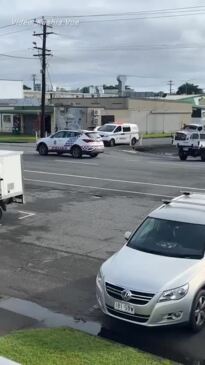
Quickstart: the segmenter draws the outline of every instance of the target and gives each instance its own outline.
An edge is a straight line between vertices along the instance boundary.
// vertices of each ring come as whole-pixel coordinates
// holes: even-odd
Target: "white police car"
[[[64,153],[70,153],[73,158],[80,158],[84,155],[88,155],[91,157],[97,157],[98,154],[104,152],[104,144],[101,138],[98,133],[91,131],[85,131],[61,130],[50,136],[45,138],[43,138],[37,141],[36,148],[40,155],[46,155],[50,152],[55,152],[59,155],[62,155]]]

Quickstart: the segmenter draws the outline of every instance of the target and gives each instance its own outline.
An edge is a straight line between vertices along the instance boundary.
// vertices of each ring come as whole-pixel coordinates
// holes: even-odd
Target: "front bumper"
[[[114,136],[111,135],[107,136],[101,136],[102,141],[105,143],[109,143],[110,141],[113,137]]]
[[[170,325],[174,325],[188,322],[190,317],[191,305],[192,301],[188,294],[183,299],[176,301],[158,302],[160,294],[156,294],[146,305],[136,305],[132,304],[135,310],[135,313],[131,315],[114,309],[114,305],[115,301],[119,301],[107,294],[106,289],[104,283],[99,283],[97,280],[96,291],[97,301],[100,308],[104,313],[110,316],[124,321],[141,325],[148,327],[152,327]],[[121,303],[125,303],[122,299]]]

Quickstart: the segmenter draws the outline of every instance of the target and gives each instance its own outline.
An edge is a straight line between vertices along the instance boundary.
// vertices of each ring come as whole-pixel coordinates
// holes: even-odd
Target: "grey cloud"
[[[62,35],[53,35],[48,38],[48,47],[53,49],[54,57],[49,60],[51,77],[54,84],[58,84],[73,87],[91,84],[116,83],[116,75],[120,73],[142,77],[128,77],[128,84],[135,87],[139,90],[168,90],[167,82],[170,78],[174,80],[176,87],[184,80],[192,79],[201,85],[205,86],[205,76],[203,70],[203,59],[205,51],[197,48],[167,49],[167,47],[179,43],[185,46],[192,44],[203,44],[205,25],[204,16],[183,17],[99,23],[84,23],[74,26],[54,26],[53,31]],[[167,0],[162,1],[156,0],[130,0],[126,2],[119,0],[88,0],[85,5],[82,0],[77,0],[71,4],[64,0],[59,0],[55,3],[51,0],[32,0],[25,2],[18,0],[13,0],[9,2],[2,0],[3,5],[0,17],[0,26],[10,23],[13,17],[27,19],[45,15],[52,15],[89,14],[116,12],[127,12],[167,8],[203,5],[202,1],[181,0],[180,5],[177,0],[171,2]],[[32,53],[33,30],[39,28],[32,25],[17,25],[0,31],[0,53],[8,53],[12,55],[31,57]],[[0,77],[23,79],[28,83],[31,79],[31,74],[36,72],[40,78],[40,60],[19,60],[0,57]],[[164,44],[164,49],[152,49],[155,44]],[[148,50],[135,50],[138,45],[146,46]],[[19,31],[15,34],[7,34],[13,31]]]

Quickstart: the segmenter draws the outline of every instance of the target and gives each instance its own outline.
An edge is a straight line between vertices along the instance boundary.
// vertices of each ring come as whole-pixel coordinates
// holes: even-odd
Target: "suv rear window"
[[[100,138],[100,135],[96,132],[89,132],[84,134],[86,135],[86,136],[91,139],[96,140]]]

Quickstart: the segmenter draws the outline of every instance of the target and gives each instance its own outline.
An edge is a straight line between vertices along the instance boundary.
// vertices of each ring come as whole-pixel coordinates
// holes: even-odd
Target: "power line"
[[[202,5],[200,6],[183,7],[177,8],[173,8],[150,10],[139,11],[135,12],[128,12],[110,13],[92,14],[76,15],[72,15],[52,16],[47,16],[44,18],[49,19],[69,18],[89,18],[96,17],[117,16],[130,16],[144,14],[154,14],[159,13],[178,12],[176,11],[183,12],[191,12],[198,11],[198,12],[204,9],[205,9],[205,6]]]
[[[80,23],[95,22],[121,21],[128,20],[141,20],[149,18],[154,19],[154,18],[173,17],[182,16],[199,15],[203,15],[205,12],[205,6],[202,5],[200,6],[182,7],[178,8],[174,8],[160,9],[144,11],[132,12],[107,13],[97,14],[93,14],[81,15],[83,14],[75,15],[49,16],[43,17],[47,20],[51,19],[68,18],[66,19],[76,18],[90,18],[111,17],[130,16],[131,18],[110,19],[88,20],[83,21]],[[0,26],[0,30],[10,28],[18,25],[18,22],[14,22],[6,25]],[[41,19],[40,17],[36,17],[38,18],[25,19],[25,23],[30,22]],[[142,15],[142,17],[133,18],[136,15]],[[171,13],[177,13],[177,12],[182,14],[168,14]],[[15,33],[20,32],[19,30]]]
[[[15,59],[20,59],[33,60],[33,57],[16,56],[10,55],[8,54],[0,53],[0,57],[5,57]]]
[[[28,32],[26,31],[31,31],[31,28],[27,29],[25,29],[21,30],[23,29],[19,30],[6,33],[2,33],[2,35],[0,32],[0,37],[5,37],[3,36],[11,35],[19,33]]]
[[[11,23],[6,25],[0,26],[0,30],[3,29],[9,28],[14,26],[18,26],[18,22],[16,21],[17,22],[13,22]],[[28,22],[26,23],[33,22],[35,21],[35,18],[30,18],[32,19],[24,19],[25,23]]]
[[[178,8],[171,10],[173,11],[168,10],[150,11],[146,11],[129,13],[97,14],[93,15],[65,16],[60,17],[60,16],[47,17],[47,18],[56,19],[60,18],[69,19],[74,19],[97,18],[110,17],[110,19],[94,19],[80,20],[78,24],[93,23],[102,23],[111,22],[131,21],[140,20],[153,19],[172,18],[186,16],[205,15],[205,6],[200,7],[186,8]],[[124,18],[124,16],[129,16],[129,18]],[[59,25],[54,23],[55,27]],[[138,15],[137,17],[134,15]]]
[[[4,29],[14,26],[15,26],[17,25],[12,23],[7,25],[1,26],[0,25],[0,29]]]
[[[165,15],[147,16],[140,17],[126,18],[111,19],[89,20],[81,21],[80,24],[93,23],[101,23],[112,22],[131,21],[139,20],[154,19],[171,18],[189,16],[200,15],[200,16],[205,14],[205,11],[201,12],[202,11],[193,13],[186,14],[188,13],[176,14]]]
[[[180,50],[181,49],[201,49],[205,48],[205,44],[196,44],[192,43],[190,44],[180,43],[177,43],[173,44],[146,44],[148,45],[142,44],[135,44],[131,45],[123,44],[113,45],[102,47],[104,46],[88,47],[69,47],[70,50],[73,50],[81,52],[82,51],[113,51],[111,52],[120,51],[147,51],[176,49]],[[65,36],[63,35],[65,34],[57,33],[53,33],[60,36]],[[64,35],[67,37],[69,37],[69,35]]]

